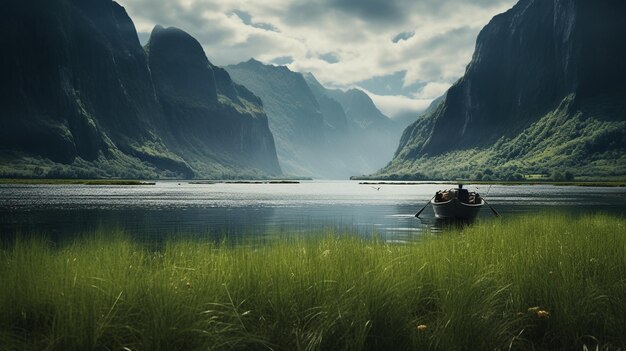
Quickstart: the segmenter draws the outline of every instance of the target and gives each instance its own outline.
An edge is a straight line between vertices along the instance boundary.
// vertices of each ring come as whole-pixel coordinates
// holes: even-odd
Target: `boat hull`
[[[443,219],[474,219],[484,204],[484,200],[483,202],[482,199],[480,204],[466,204],[461,202],[456,198],[451,199],[451,200],[443,202],[436,202],[433,200],[431,201],[435,214],[436,218]]]

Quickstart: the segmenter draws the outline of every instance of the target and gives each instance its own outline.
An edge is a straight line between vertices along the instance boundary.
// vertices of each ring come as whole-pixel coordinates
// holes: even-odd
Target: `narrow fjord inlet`
[[[626,84],[626,2],[619,0],[440,0],[343,0],[250,2],[234,0],[29,0],[4,3],[1,18],[0,98],[0,350],[626,350]]]

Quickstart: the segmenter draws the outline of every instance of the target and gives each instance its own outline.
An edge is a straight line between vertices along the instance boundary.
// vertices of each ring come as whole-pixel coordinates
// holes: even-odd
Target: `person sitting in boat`
[[[460,202],[465,203],[469,203],[469,192],[468,190],[463,188],[463,184],[459,184],[458,187],[458,195],[457,195]]]

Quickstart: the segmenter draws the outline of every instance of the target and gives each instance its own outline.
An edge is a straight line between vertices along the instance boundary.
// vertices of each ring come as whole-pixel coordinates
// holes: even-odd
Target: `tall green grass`
[[[0,350],[223,350],[227,349],[276,350],[394,350],[417,349],[444,350],[473,349],[529,350],[552,349],[624,349],[626,345],[626,219],[599,215],[575,218],[564,215],[542,215],[487,222],[429,237],[415,245],[392,245],[329,232],[315,238],[298,237],[260,246],[246,246],[175,240],[155,251],[114,233],[102,233],[58,248],[42,239],[22,239],[5,244],[0,254]]]

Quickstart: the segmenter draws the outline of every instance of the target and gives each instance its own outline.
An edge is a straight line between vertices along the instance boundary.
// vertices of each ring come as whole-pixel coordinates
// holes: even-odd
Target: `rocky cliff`
[[[346,179],[352,175],[373,171],[383,166],[392,155],[398,137],[383,138],[387,125],[394,123],[381,113],[365,93],[356,90],[348,92],[327,90],[312,75],[293,72],[283,66],[265,65],[253,59],[250,61],[226,67],[234,79],[252,90],[263,102],[270,121],[270,127],[277,141],[277,151],[284,170],[288,173],[320,178]],[[333,95],[341,96],[344,102],[338,101]]]
[[[5,176],[104,177],[215,176],[209,171],[214,167],[233,176],[239,171],[257,173],[257,164],[232,162],[227,163],[210,159],[215,163],[204,168],[202,154],[209,146],[200,151],[184,147],[184,136],[167,127],[172,115],[164,112],[155,88],[145,52],[139,42],[133,23],[121,6],[109,0],[50,0],[41,2],[13,1],[4,4],[0,19],[1,40],[0,74],[3,78],[0,87],[0,173]],[[267,159],[272,159],[269,131],[263,131],[261,111],[259,119],[244,117],[239,112],[227,111],[236,118],[253,121],[247,128],[255,130],[257,124]],[[275,164],[262,169],[266,171],[279,172]],[[216,83],[204,83],[210,89],[216,94]],[[195,91],[190,88],[177,94],[182,97]],[[186,129],[195,129],[187,124]]]
[[[343,116],[342,123],[346,123],[340,139],[346,141],[346,148],[352,150],[362,162],[360,169],[354,169],[351,175],[365,174],[369,170],[376,170],[386,165],[388,161],[392,156],[397,146],[397,141],[402,131],[398,124],[382,113],[366,93],[358,89],[350,89],[346,91],[338,89],[328,89],[322,86],[310,72],[304,75],[305,79],[318,100],[322,109],[329,112],[324,113],[326,119],[333,121],[339,118],[326,118],[333,115],[332,111],[341,110]],[[338,122],[333,123],[343,125]]]
[[[185,159],[196,168],[209,173],[222,172],[224,168],[252,167],[268,174],[280,174],[273,137],[268,127],[268,121],[260,100],[244,87],[233,83],[226,71],[211,64],[208,60],[200,44],[188,34],[177,28],[164,28],[157,25],[152,33],[146,50],[157,96],[163,108],[164,124],[162,130],[167,132],[167,144],[178,154],[184,155]]]
[[[618,0],[589,1],[579,0],[522,0],[510,10],[493,18],[478,36],[474,55],[463,77],[450,88],[442,104],[433,112],[421,118],[405,130],[394,160],[380,175],[443,177],[482,177],[485,169],[501,178],[529,174],[548,174],[558,171],[570,171],[581,177],[626,175],[625,143],[626,135],[626,50],[622,42],[626,34],[626,3]]]

